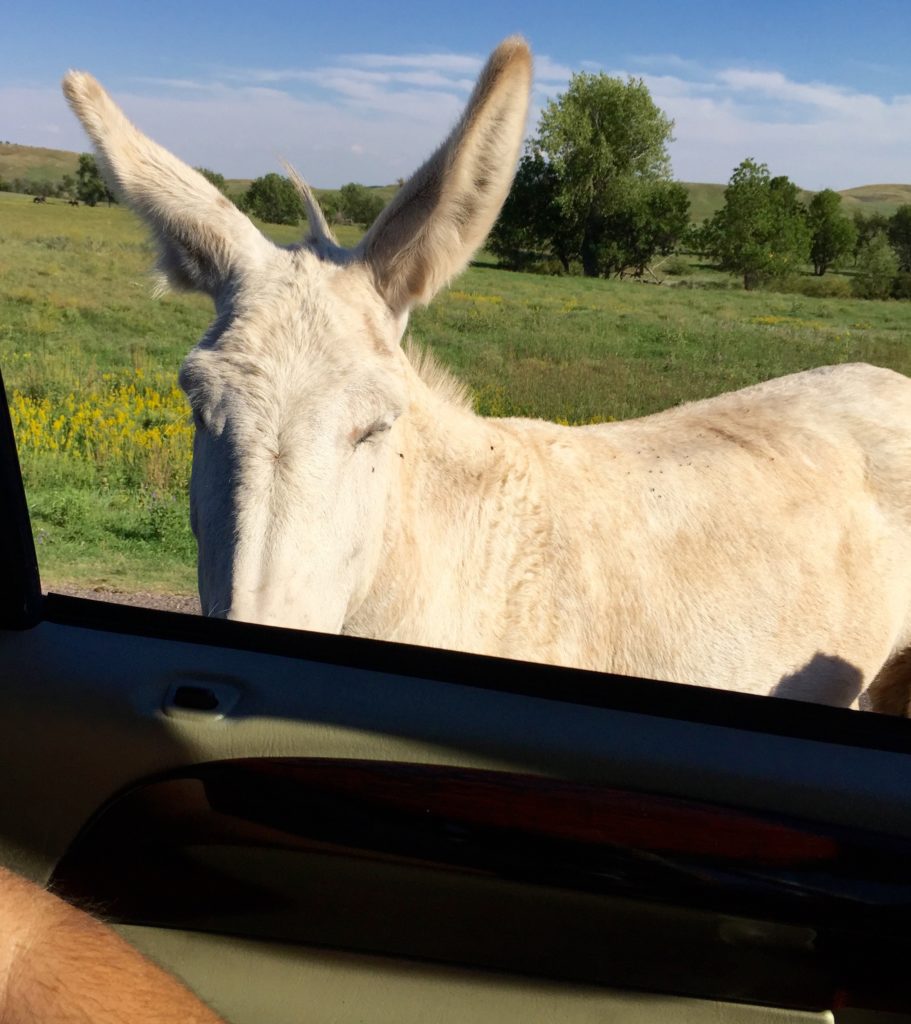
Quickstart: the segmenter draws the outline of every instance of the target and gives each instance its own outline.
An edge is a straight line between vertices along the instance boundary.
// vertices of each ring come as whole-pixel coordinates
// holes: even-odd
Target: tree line
[[[724,206],[701,225],[690,230],[683,242],[690,250],[714,261],[719,268],[741,276],[746,290],[800,271],[809,263],[818,279],[831,269],[849,266],[853,268],[852,290],[857,296],[867,298],[911,298],[911,205],[902,205],[891,217],[875,212],[867,214],[857,210],[851,218],[842,211],[842,197],[829,188],[814,194],[806,204],[800,200],[798,188],[784,176],[772,177],[766,165],[747,158],[736,168],[725,191]]]
[[[816,278],[837,267],[853,267],[852,290],[859,296],[911,298],[911,203],[889,217],[879,213],[845,215],[839,194],[828,188],[803,201],[799,188],[785,176],[771,176],[767,166],[747,157],[733,172],[725,190],[723,207],[699,225],[692,224],[686,186],[672,180],[668,149],[674,124],[655,103],[642,79],[580,73],[573,76],[566,92],[547,102],[534,135],[527,142],[510,192],[486,247],[508,269],[583,274],[590,277],[651,276],[674,253],[696,254],[723,270],[740,277],[746,290],[802,272],[809,263]],[[230,195],[224,176],[202,166],[197,170],[246,212],[268,223],[296,225],[306,218],[303,201],[289,178],[273,173],[255,179],[241,195]],[[65,174],[60,182],[0,181],[0,189],[75,199],[90,205],[115,202],[91,154],[80,154],[76,175]],[[318,195],[328,222],[369,226],[385,206],[377,191],[354,182]]]
[[[901,207],[891,218],[877,213],[845,216],[839,194],[827,188],[803,202],[799,188],[785,176],[771,177],[767,166],[748,157],[735,169],[726,188],[723,207],[700,225],[692,225],[686,187],[671,179],[668,146],[672,139],[673,122],[656,106],[643,80],[584,73],[573,75],[568,90],[545,105],[535,135],[528,140],[511,190],[487,247],[507,269],[581,273],[593,277],[654,275],[655,267],[676,251],[696,254],[740,278],[747,289],[797,273],[809,264],[818,278],[834,267],[853,265],[855,293],[867,297],[911,297],[911,205]]]
[[[270,173],[253,181],[245,192],[234,200],[241,209],[268,223],[295,225],[305,220],[306,214],[302,199],[289,179],[276,173]],[[352,182],[344,185],[337,190],[325,190],[320,193],[318,200],[328,223],[345,223],[369,227],[385,206],[383,198],[374,190],[364,185]]]
[[[268,223],[296,225],[304,220],[306,215],[302,200],[290,180],[282,175],[271,173],[256,179],[240,195],[230,195],[224,175],[204,167],[196,167],[198,171],[244,211]],[[115,203],[116,197],[103,180],[93,153],[79,155],[76,174],[65,173],[58,181],[27,179],[21,176],[10,179],[0,178],[0,190],[36,196],[53,197],[78,201],[93,207],[100,202]],[[385,205],[381,196],[368,187],[358,183],[349,183],[336,190],[325,190],[318,199],[329,223],[348,223],[368,227]]]
[[[45,179],[33,180],[18,176],[12,179],[4,179],[0,176],[0,191],[13,192],[42,197],[56,197],[68,200],[75,200],[94,207],[100,202],[112,203],[117,202],[113,192],[109,189],[101,176],[94,155],[85,152],[79,156],[75,174],[66,173],[56,182]]]

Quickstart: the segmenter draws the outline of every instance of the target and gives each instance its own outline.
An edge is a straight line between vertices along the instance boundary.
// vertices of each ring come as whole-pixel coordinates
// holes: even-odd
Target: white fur
[[[205,180],[134,129],[91,76],[71,71],[64,90],[97,146],[111,180],[160,240],[162,269],[173,284],[207,290],[216,299],[217,321],[182,367],[181,378],[197,419],[191,499],[203,609],[209,614],[316,630],[355,634],[849,706],[870,686],[874,707],[901,714],[907,710],[911,632],[911,381],[887,370],[855,365],[809,371],[633,422],[570,429],[542,421],[480,419],[444,374],[414,364],[400,345],[411,306],[426,301],[464,265],[491,226],[507,193],[523,133],[532,65],[524,42],[510,38],[494,52],[458,125],[440,149],[403,188],[355,251],[341,250],[315,208],[308,243],[287,250],[273,246]]]

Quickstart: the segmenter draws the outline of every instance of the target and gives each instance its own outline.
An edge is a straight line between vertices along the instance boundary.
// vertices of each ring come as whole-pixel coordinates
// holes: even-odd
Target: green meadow
[[[188,525],[186,489],[191,438],[187,407],[175,384],[179,363],[210,322],[209,300],[190,295],[153,296],[149,272],[155,256],[142,228],[132,215],[119,207],[74,208],[53,200],[38,206],[27,196],[0,193],[0,362],[14,418],[44,585],[66,582],[131,589],[192,592],[195,586],[195,549]],[[573,422],[634,417],[783,374],[823,364],[863,360],[911,373],[911,302],[878,302],[740,290],[737,280],[690,263],[662,285],[513,274],[481,259],[412,321],[412,333],[470,386],[479,412],[489,415],[539,416]],[[263,226],[267,234],[283,243],[297,239],[298,229]],[[341,241],[356,240],[352,230]]]

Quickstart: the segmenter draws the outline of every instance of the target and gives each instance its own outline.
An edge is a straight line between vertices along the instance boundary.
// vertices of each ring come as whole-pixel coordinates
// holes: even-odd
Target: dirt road
[[[83,587],[62,583],[45,583],[44,590],[49,592],[101,601],[195,614],[200,612],[197,595],[175,594],[143,591],[127,592],[101,587]]]

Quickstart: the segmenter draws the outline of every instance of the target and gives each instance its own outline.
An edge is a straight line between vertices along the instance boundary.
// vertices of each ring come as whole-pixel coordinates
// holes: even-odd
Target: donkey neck
[[[536,455],[515,438],[515,424],[484,418],[415,375],[411,381],[411,405],[397,427],[395,464],[398,478],[390,493],[381,562],[367,598],[346,624],[344,632],[382,636],[399,641],[493,652],[502,650],[502,643],[486,634],[508,620],[497,605],[503,603],[510,569],[521,558],[528,521],[521,508],[540,505],[539,496],[532,493],[541,475],[528,470]]]

